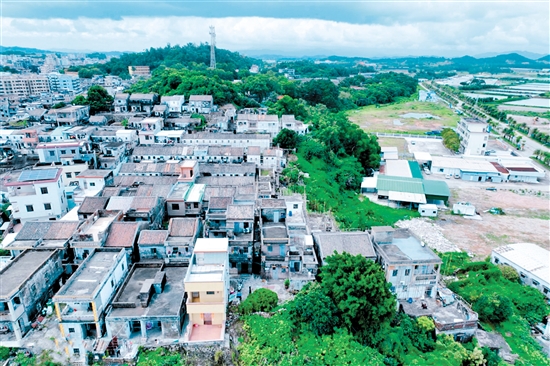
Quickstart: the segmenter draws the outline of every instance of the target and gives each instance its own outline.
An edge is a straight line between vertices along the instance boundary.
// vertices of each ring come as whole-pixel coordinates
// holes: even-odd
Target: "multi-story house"
[[[259,146],[262,152],[263,151],[270,148],[271,144],[271,137],[266,134],[244,134],[222,133],[215,133],[203,132],[190,135],[183,140],[183,144],[194,146],[209,146],[216,145],[236,147],[241,147],[245,149],[245,153],[250,146]]]
[[[153,144],[155,135],[156,134],[161,131],[164,125],[162,118],[156,117],[150,117],[139,121],[132,122],[131,128],[132,127],[138,130],[139,140],[139,144]]]
[[[162,96],[161,99],[161,104],[164,104],[168,106],[168,113],[172,115],[178,115],[182,113],[183,111],[183,107],[185,103],[185,96],[183,95],[174,95],[172,96]]]
[[[135,93],[130,96],[128,104],[129,111],[134,112],[141,112],[145,113],[150,116],[153,110],[154,105],[158,103],[158,95],[154,93],[143,94],[141,93]]]
[[[129,102],[130,94],[126,93],[116,93],[114,99],[113,104],[115,113],[124,113],[128,112],[129,108]]]
[[[31,324],[46,302],[57,289],[58,280],[63,272],[61,261],[61,252],[57,250],[30,249],[23,252],[5,266],[0,272],[1,283],[0,290],[0,344],[5,347],[21,347],[23,337],[31,328]]]
[[[230,268],[235,269],[240,273],[251,273],[252,269],[252,259],[254,248],[253,244],[254,238],[254,228],[255,208],[255,204],[228,204],[226,214],[226,235],[229,240],[229,248]]]
[[[43,143],[39,143],[36,147],[36,152],[41,163],[62,163],[67,166],[71,161],[77,163],[86,162],[89,166],[94,167],[95,165],[95,154],[89,142],[85,141],[76,141],[66,141]]]
[[[153,116],[155,117],[162,118],[164,122],[168,116],[169,110],[169,109],[167,105],[165,104],[157,104],[159,105],[155,105],[153,109]]]
[[[85,123],[89,120],[89,111],[90,107],[86,105],[77,105],[73,106],[69,106],[54,110],[55,118],[55,122],[58,126],[62,125],[69,126]],[[52,112],[52,110],[49,111]]]
[[[288,278],[289,274],[288,270],[290,261],[290,239],[286,223],[286,204],[284,200],[280,199],[261,199],[261,206],[260,224],[261,256],[262,275],[267,278],[276,279]],[[293,265],[297,261],[297,268],[301,271],[301,255],[296,247],[293,254]]]
[[[121,221],[123,217],[122,211],[111,211],[100,209],[96,209],[82,224],[73,235],[70,241],[70,245],[74,256],[74,262],[78,264],[85,259],[92,253],[94,249],[101,248],[105,245],[106,240],[109,234],[111,223]],[[86,201],[91,198],[104,198],[102,197],[87,197]]]
[[[391,283],[391,291],[395,293],[398,300],[417,299],[424,297],[436,297],[442,260],[415,235],[407,229],[395,229],[385,226],[371,228],[371,233],[378,259],[385,273],[386,281]]]
[[[183,279],[187,271],[186,267],[181,264],[166,264],[158,262],[138,263],[134,264],[130,272],[111,303],[106,319],[107,332],[111,340],[111,344],[116,343],[116,347],[122,346],[122,341],[131,339],[134,347],[152,340],[156,340],[156,344],[168,342],[172,343],[180,338],[185,317],[185,302],[187,295],[184,288]]]
[[[57,318],[62,336],[67,341],[60,344],[71,359],[71,361],[81,361],[87,357],[87,353],[93,350],[93,342],[89,342],[88,339],[99,339],[105,335],[105,314],[117,290],[124,280],[128,272],[127,256],[124,250],[103,248],[95,250],[86,258],[75,272],[53,298]]]
[[[467,155],[484,155],[486,150],[489,136],[489,125],[485,122],[476,118],[462,118],[459,122],[456,130],[459,136],[461,148],[460,149],[462,154]]]
[[[87,169],[76,176],[80,188],[87,191],[91,192],[95,191],[99,192],[106,186],[113,186],[114,182],[113,171],[109,170],[101,169],[103,170],[95,169]]]
[[[186,105],[186,110],[192,113],[208,114],[214,111],[214,104],[212,95],[191,95],[189,98],[189,102],[187,106]]]
[[[202,239],[197,240],[184,282],[184,286],[187,297],[187,312],[189,316],[189,323],[184,336],[184,341],[191,342],[223,341],[225,331],[226,311],[229,293],[228,252],[228,239]]]
[[[274,137],[279,133],[281,129],[279,119],[277,115],[248,114],[237,114],[236,129],[236,133],[257,133],[268,134]]]
[[[101,152],[98,157],[98,167],[102,169],[109,169],[118,172],[123,162],[125,162],[127,158],[127,149],[128,143],[120,141],[116,142],[107,142],[99,144],[99,148]]]
[[[68,210],[67,199],[65,195],[64,187],[61,177],[62,169],[57,169],[31,170],[23,170],[16,179],[11,180],[11,178],[4,184],[8,189],[8,198],[13,208],[12,214],[15,221],[23,223],[23,222],[43,219],[50,220],[56,220],[61,218]]]
[[[297,134],[301,135],[305,135],[307,132],[308,126],[301,121],[296,120],[294,115],[282,115],[281,120],[281,129],[285,129],[285,128],[296,132]]]

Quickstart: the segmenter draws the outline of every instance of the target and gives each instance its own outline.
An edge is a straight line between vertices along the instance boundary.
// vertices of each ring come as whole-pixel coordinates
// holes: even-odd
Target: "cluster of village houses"
[[[364,232],[327,232],[310,230],[303,196],[279,190],[279,173],[286,164],[286,152],[272,144],[272,139],[284,127],[305,135],[308,126],[291,116],[268,115],[264,109],[237,110],[232,104],[217,108],[209,95],[159,97],[155,94],[116,94],[113,115],[89,116],[88,106],[72,106],[48,111],[39,122],[23,129],[0,130],[0,146],[8,164],[17,155],[38,156],[36,165],[5,174],[2,185],[9,204],[10,220],[2,225],[4,250],[11,252],[0,270],[0,345],[24,347],[26,334],[39,326],[44,314],[50,313],[59,321],[60,337],[55,343],[74,361],[85,359],[89,353],[100,356],[120,357],[135,354],[140,344],[224,342],[227,306],[239,293],[229,278],[257,273],[267,280],[290,280],[293,290],[314,279],[325,258],[337,251],[360,255],[380,263],[403,311],[413,316],[429,315],[434,319],[437,330],[465,340],[477,333],[477,314],[460,298],[439,285],[441,260],[410,230],[379,226]],[[415,181],[418,197],[439,200],[449,195],[447,186],[433,185]],[[410,182],[383,182],[393,175],[379,175],[378,184],[386,184],[389,196],[401,201],[417,196],[395,193],[396,187],[412,186]],[[206,117],[205,131],[197,132],[194,128],[203,124],[202,118],[191,117],[191,112]],[[550,285],[539,279],[541,292]],[[384,162],[392,161],[387,151]],[[407,165],[408,171],[421,168]],[[108,118],[120,121],[108,124]]]

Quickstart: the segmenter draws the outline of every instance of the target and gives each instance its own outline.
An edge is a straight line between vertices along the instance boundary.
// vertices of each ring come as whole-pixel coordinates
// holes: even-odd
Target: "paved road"
[[[532,139],[524,136],[522,140],[525,142],[524,149],[516,152],[519,156],[528,158],[534,155],[534,151],[537,150],[550,151],[547,147]],[[487,115],[484,111],[468,103],[469,106],[485,116],[492,121],[498,123],[500,129],[508,128],[508,125],[492,117]],[[460,107],[464,104],[466,104],[454,96],[452,96],[454,104]],[[422,84],[424,83],[419,83],[422,88],[429,90]],[[448,103],[448,101],[438,96],[443,100]],[[465,110],[464,113],[468,113]],[[434,83],[433,84],[437,86],[438,86]]]

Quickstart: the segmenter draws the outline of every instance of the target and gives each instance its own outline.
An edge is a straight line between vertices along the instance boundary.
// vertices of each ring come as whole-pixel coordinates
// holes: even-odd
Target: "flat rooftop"
[[[433,298],[426,298],[423,300],[416,300],[409,304],[406,300],[400,300],[399,302],[406,314],[416,317],[423,316],[431,316],[435,322],[443,325],[457,323],[462,323],[466,321],[478,321],[478,315],[465,303],[458,299],[446,306],[443,306],[440,300]],[[426,304],[426,308],[422,308],[422,303]]]
[[[107,318],[128,317],[169,317],[176,316],[180,313],[185,293],[184,284],[183,280],[187,272],[187,268],[182,266],[167,266],[161,270],[165,272],[167,281],[162,293],[153,295],[147,307],[142,307],[139,297],[140,292],[145,281],[150,279],[154,279],[156,275],[162,268],[162,262],[157,265],[159,266],[135,267],[130,274],[128,279],[113,301],[113,307]],[[134,303],[136,307],[116,307],[116,302],[127,303]]]
[[[43,266],[54,253],[56,251],[47,251],[41,250],[37,251],[31,250],[27,250],[21,254],[8,264],[0,273],[0,298],[5,299],[11,296],[13,292],[17,290],[25,281],[31,277],[33,273]]]
[[[407,230],[396,230],[391,244],[377,244],[378,248],[382,251],[384,255],[389,262],[407,262],[411,261],[441,262],[440,258],[427,247],[420,242],[417,238],[412,235],[407,235]]]
[[[369,234],[365,232],[342,232],[326,233],[321,232],[312,234],[316,242],[321,249],[323,256],[326,257],[332,255],[335,251],[339,253],[347,252],[352,255],[361,255],[367,257],[375,258],[376,256]]]
[[[550,284],[550,251],[535,244],[529,243],[519,243],[517,244],[511,244],[499,247],[493,250],[493,251],[512,263],[522,268],[526,271]]]
[[[288,238],[289,236],[286,227],[284,223],[264,223],[262,227],[262,235],[264,239],[281,239]]]
[[[221,264],[211,264],[199,265],[193,264],[188,271],[189,271],[185,279],[185,282],[220,282],[224,280],[224,275],[225,265]]]
[[[119,256],[120,252],[114,251],[99,251],[94,253],[84,261],[73,275],[54,297],[62,296],[67,297],[84,298],[88,299],[92,297],[96,290],[105,282],[110,271],[119,261]]]

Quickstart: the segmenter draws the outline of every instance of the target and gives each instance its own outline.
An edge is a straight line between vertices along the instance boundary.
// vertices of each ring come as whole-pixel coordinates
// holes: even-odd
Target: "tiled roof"
[[[105,247],[132,247],[135,241],[138,231],[140,225],[139,222],[117,222],[112,222],[109,234],[105,243]]]
[[[143,230],[140,234],[138,241],[138,245],[151,245],[164,244],[168,236],[169,230]]]
[[[233,197],[211,197],[209,203],[209,209],[227,209],[228,205],[232,203],[233,201]]]
[[[232,205],[234,204],[228,206],[227,212],[226,216],[229,221],[231,219],[236,220],[254,220],[254,205]]]
[[[169,229],[169,235],[173,237],[190,237],[194,236],[197,230],[198,230],[199,222],[198,218],[171,218],[169,224],[168,231]]]
[[[159,200],[157,196],[144,196],[146,197],[140,196],[141,197],[135,196],[131,204],[130,208],[135,210],[138,211],[149,211],[155,208],[159,202]]]
[[[26,222],[18,233],[15,239],[19,241],[32,240],[37,240],[41,239],[46,240],[62,240],[71,238],[74,233],[80,225],[80,221],[48,221],[44,222],[37,221],[33,222]]]
[[[78,213],[86,214],[90,214],[96,211],[97,210],[104,209],[107,204],[108,200],[109,202],[109,197],[85,197],[84,200],[78,209]]]

